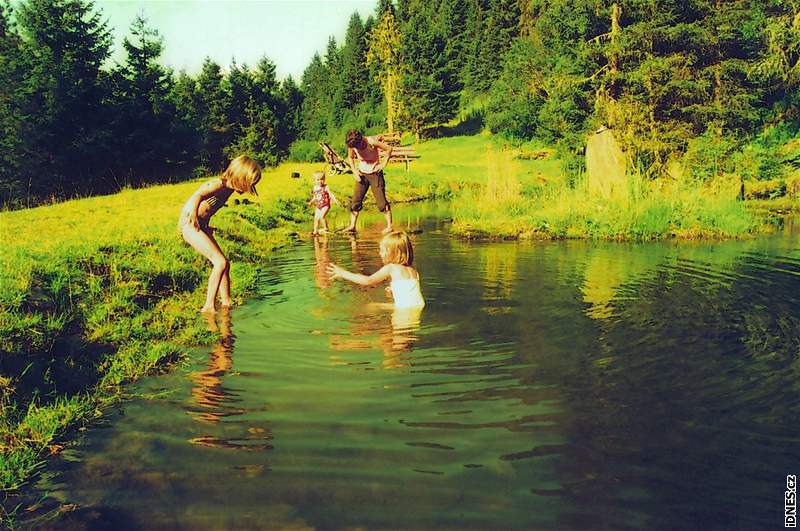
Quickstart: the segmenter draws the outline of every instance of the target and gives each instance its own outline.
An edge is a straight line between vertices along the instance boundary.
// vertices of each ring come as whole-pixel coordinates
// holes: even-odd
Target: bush
[[[737,148],[736,142],[730,138],[720,136],[712,126],[704,134],[690,140],[684,161],[692,176],[696,181],[706,182],[723,173],[731,173],[734,169],[734,161],[733,156]]]
[[[288,157],[289,160],[295,162],[324,162],[323,153],[318,142],[309,140],[297,140],[291,145]]]

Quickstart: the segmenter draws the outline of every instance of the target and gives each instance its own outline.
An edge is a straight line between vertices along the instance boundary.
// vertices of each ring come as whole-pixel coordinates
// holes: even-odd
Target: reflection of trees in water
[[[416,367],[415,373],[432,366],[440,374],[492,375],[496,384],[450,390],[447,404],[501,400],[526,405],[510,418],[491,423],[514,432],[530,432],[530,447],[499,456],[519,470],[536,470],[529,484],[537,496],[558,496],[559,525],[566,528],[591,528],[660,527],[762,527],[770,502],[764,470],[776,478],[792,457],[788,452],[798,433],[789,424],[799,415],[800,327],[798,307],[800,276],[777,272],[777,268],[798,271],[798,265],[758,263],[764,242],[601,244],[562,242],[524,245],[441,243],[447,258],[425,266],[434,278],[445,279],[446,305],[427,308],[432,322],[461,323],[449,329],[426,332],[426,343],[459,352],[459,359]],[[485,294],[500,294],[504,279],[512,279],[505,295],[520,305],[508,313],[485,314]],[[514,354],[504,360],[488,351],[483,361],[476,344],[508,349]],[[502,254],[518,251],[514,266],[505,267]],[[447,426],[441,422],[413,424],[431,428]],[[552,463],[556,470],[549,478],[544,463]],[[468,366],[471,353],[479,363]],[[487,287],[475,283],[486,278]]]
[[[579,443],[562,463],[565,476],[591,475],[591,479],[572,485],[565,491],[571,507],[585,506],[586,512],[575,509],[562,515],[565,525],[575,525],[595,507],[602,509],[627,499],[633,517],[648,518],[640,524],[648,528],[668,522],[675,527],[698,526],[748,528],[761,527],[769,517],[771,486],[764,474],[779,477],[792,458],[790,447],[798,432],[792,425],[800,411],[797,354],[800,350],[798,302],[790,293],[800,293],[800,278],[780,272],[767,261],[749,253],[757,243],[733,242],[724,244],[639,246],[624,251],[619,259],[589,257],[584,286],[608,287],[606,296],[586,313],[595,318],[612,315],[592,312],[613,306],[613,319],[602,319],[595,349],[589,350],[583,372],[575,374],[564,387],[569,409],[575,414],[568,429]],[[599,527],[623,525],[627,518],[621,513],[598,521]]]
[[[223,378],[232,368],[232,356],[235,340],[232,330],[230,310],[223,308],[216,314],[205,314],[209,331],[220,333],[220,339],[214,344],[210,353],[208,367],[204,370],[191,373],[189,377],[195,384],[191,391],[194,404],[200,409],[187,411],[194,418],[202,422],[218,423],[225,418],[246,413],[246,409],[230,406],[231,402],[237,401],[235,394],[225,389],[223,385]],[[271,445],[266,442],[271,440],[272,436],[269,429],[257,427],[249,427],[246,434],[235,438],[220,438],[211,434],[195,437],[189,440],[194,444],[212,447],[224,447],[251,451],[272,449]]]
[[[518,260],[517,252],[518,247],[515,243],[506,245],[492,245],[479,248],[479,254],[485,276],[483,291],[484,311],[489,314],[508,313],[512,311],[512,307],[509,303],[513,298],[513,293],[516,281],[516,275]]]

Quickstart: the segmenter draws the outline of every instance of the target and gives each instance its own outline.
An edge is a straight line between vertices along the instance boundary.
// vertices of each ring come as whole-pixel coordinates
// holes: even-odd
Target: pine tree
[[[306,139],[315,140],[323,138],[327,131],[329,95],[327,91],[328,87],[328,71],[318,53],[312,57],[311,62],[304,72],[302,78],[301,89],[304,95],[301,114],[302,114],[303,134]]]
[[[502,58],[510,48],[513,41],[519,32],[520,11],[516,0],[489,0],[483,23],[476,61],[473,72],[472,87],[477,92],[487,92],[499,75],[502,68]]]
[[[282,82],[280,92],[280,97],[283,103],[284,113],[280,116],[281,120],[279,140],[279,145],[288,152],[288,148],[293,141],[303,136],[303,131],[302,110],[304,99],[303,93],[294,80],[290,75]]]
[[[137,16],[130,28],[130,38],[126,37],[122,43],[126,53],[126,61],[116,72],[117,97],[114,128],[117,147],[115,151],[123,153],[131,146],[136,146],[135,150],[118,159],[114,165],[125,173],[126,181],[136,183],[156,180],[170,173],[170,163],[178,146],[173,144],[172,125],[175,119],[175,109],[169,97],[172,84],[171,74],[157,62],[164,49],[163,41],[156,30],[150,27],[142,16]]]
[[[210,59],[206,57],[197,80],[198,98],[197,112],[200,125],[201,139],[200,161],[209,171],[222,171],[225,160],[223,149],[231,143],[232,139],[230,124],[227,119],[225,94],[223,88],[221,67]]]
[[[344,81],[340,51],[336,42],[335,38],[331,36],[326,47],[325,62],[325,68],[327,76],[325,80],[325,91],[323,95],[324,104],[323,109],[326,113],[325,117],[326,121],[326,130],[330,132],[335,131],[342,122],[342,118],[345,105],[345,94]]]
[[[460,87],[458,80],[458,72],[454,70],[447,51],[447,37],[443,31],[443,25],[437,22],[437,5],[420,1],[408,3],[408,20],[401,26],[402,36],[402,60],[405,67],[400,83],[403,105],[403,122],[418,135],[422,133],[424,127],[444,122],[453,117],[457,111]]]
[[[366,37],[363,24],[359,15],[356,11],[350,18],[344,43],[339,56],[339,68],[341,69],[339,79],[342,94],[340,103],[344,109],[353,109],[366,100],[369,83],[369,74],[366,64]]]
[[[20,5],[16,13],[23,42],[23,51],[29,62],[25,82],[21,88],[28,97],[22,115],[27,123],[24,140],[29,181],[27,196],[37,198],[49,193],[70,196],[82,192],[108,189],[108,184],[103,185],[109,154],[107,150],[111,130],[104,102],[110,94],[101,67],[110,53],[111,37],[105,22],[87,0],[30,0]]]
[[[170,99],[175,110],[175,118],[172,124],[172,134],[175,140],[176,150],[173,155],[176,165],[184,169],[179,173],[187,173],[187,169],[193,169],[200,164],[201,122],[198,114],[199,102],[199,96],[196,81],[183,70],[178,75],[170,91]]]
[[[21,201],[24,196],[25,184],[20,175],[21,160],[23,156],[23,123],[21,112],[23,105],[24,94],[15,88],[23,86],[25,67],[21,47],[21,41],[11,20],[11,7],[0,3],[0,207]]]

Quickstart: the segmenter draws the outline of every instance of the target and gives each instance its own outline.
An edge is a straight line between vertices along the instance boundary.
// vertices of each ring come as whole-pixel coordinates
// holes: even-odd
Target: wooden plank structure
[[[415,152],[415,148],[412,146],[393,146],[389,161],[390,162],[404,162],[406,171],[408,171],[409,163],[421,157]]]

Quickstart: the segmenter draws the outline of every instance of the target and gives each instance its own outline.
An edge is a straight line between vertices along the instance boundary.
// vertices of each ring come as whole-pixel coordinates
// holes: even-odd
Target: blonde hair
[[[313,173],[313,176],[315,180],[325,180],[326,178],[325,172],[323,171],[318,171]]]
[[[254,187],[261,177],[261,167],[255,160],[247,156],[242,156],[237,157],[232,160],[221,177],[225,184],[236,191],[254,193]]]
[[[412,266],[414,255],[412,243],[408,235],[404,232],[399,231],[395,231],[387,234],[383,237],[380,244],[386,251],[386,259],[387,263],[394,263],[406,266]]]

